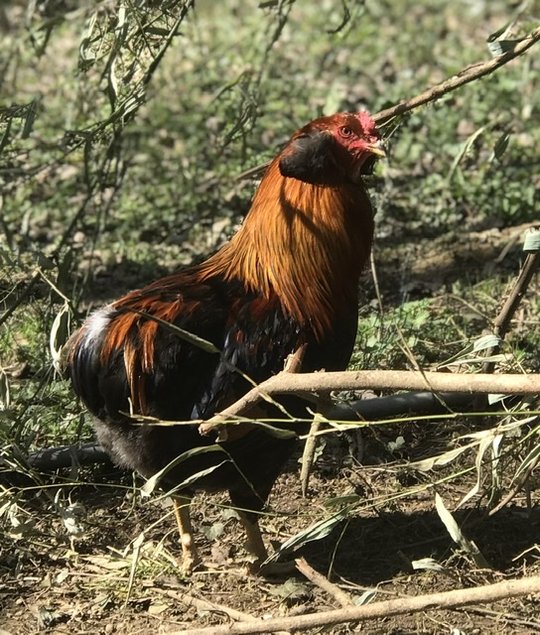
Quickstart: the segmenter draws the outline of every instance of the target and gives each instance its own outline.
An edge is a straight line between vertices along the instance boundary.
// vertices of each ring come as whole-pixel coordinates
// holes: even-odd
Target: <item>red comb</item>
[[[370,114],[366,111],[361,111],[356,114],[356,118],[357,118],[365,133],[372,134],[376,133],[376,123]]]

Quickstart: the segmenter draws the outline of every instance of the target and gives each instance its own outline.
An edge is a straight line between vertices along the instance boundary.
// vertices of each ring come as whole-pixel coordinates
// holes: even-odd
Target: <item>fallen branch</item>
[[[327,419],[343,421],[371,420],[384,419],[401,415],[407,415],[440,414],[445,412],[462,411],[472,407],[472,398],[470,394],[454,393],[441,393],[436,395],[430,392],[409,392],[369,399],[363,399],[345,403],[334,404],[324,408],[324,415]],[[62,446],[42,449],[31,454],[27,457],[26,461],[30,467],[42,472],[47,472],[65,468],[102,463],[110,463],[110,458],[98,442],[89,442],[76,446]]]
[[[334,404],[325,408],[322,412],[327,419],[338,421],[349,421],[366,420],[373,421],[400,416],[436,415],[445,413],[462,412],[472,409],[474,396],[468,393],[452,392],[440,392],[436,394],[428,391],[411,391],[367,399],[361,399],[348,402]]]
[[[41,471],[47,471],[64,468],[70,468],[82,465],[87,465],[99,463],[111,463],[110,458],[98,442],[92,442],[83,444],[79,446],[63,446],[43,449],[31,454],[28,458],[28,463],[31,468]]]
[[[295,562],[297,570],[301,573],[311,582],[332,597],[337,600],[342,607],[354,606],[351,598],[348,593],[347,593],[331,582],[324,576],[311,567],[304,558],[297,558]]]
[[[236,402],[199,426],[200,433],[205,435],[260,401],[279,394],[294,394],[299,395],[321,391],[377,389],[398,390],[429,390],[436,393],[441,391],[483,394],[497,393],[510,395],[515,394],[540,394],[540,374],[459,374],[430,372],[383,370],[366,370],[362,371],[325,372],[293,374],[281,372],[252,389]]]
[[[405,99],[392,106],[374,114],[373,118],[378,125],[383,125],[394,117],[408,112],[422,105],[432,102],[466,84],[490,74],[496,70],[524,53],[540,40],[540,27],[536,27],[530,34],[519,41],[511,48],[502,54],[484,62],[480,62],[467,66],[455,75],[425,90],[417,96]],[[237,178],[241,179],[258,176],[269,166],[270,162],[266,162],[242,172]]]
[[[188,607],[193,607],[198,610],[212,612],[221,613],[238,622],[248,622],[253,623],[261,620],[249,614],[237,610],[233,608],[204,599],[188,593],[182,593],[169,590],[156,588],[155,590],[162,595],[186,605]],[[269,631],[277,635],[289,635],[288,631]]]
[[[477,603],[481,604],[524,595],[540,593],[540,575],[516,580],[510,580],[494,584],[412,597],[408,597],[378,602],[365,606],[344,608],[335,610],[290,617],[277,618],[241,624],[191,629],[173,632],[169,635],[234,635],[260,633],[266,633],[277,630],[299,630],[379,618],[386,618],[398,615],[414,613],[431,609],[451,609]]]

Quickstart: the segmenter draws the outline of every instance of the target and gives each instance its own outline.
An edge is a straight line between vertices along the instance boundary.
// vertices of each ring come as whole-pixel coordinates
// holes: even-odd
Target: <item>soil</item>
[[[63,489],[65,499],[44,505],[44,497],[22,500],[12,516],[23,523],[12,530],[11,543],[2,545],[0,606],[2,634],[59,633],[166,633],[198,627],[232,623],[222,607],[254,617],[291,616],[341,607],[335,599],[297,573],[268,579],[249,574],[242,532],[223,495],[198,495],[193,505],[193,517],[203,564],[190,578],[183,578],[177,565],[179,547],[172,509],[166,499],[140,499],[126,476],[115,472],[80,475],[87,483],[93,479],[95,484]],[[432,487],[419,487],[429,480],[389,462],[382,465],[372,451],[381,443],[366,432],[367,465],[360,466],[349,456],[345,440],[324,452],[311,479],[307,498],[301,498],[297,467],[292,462],[279,479],[271,495],[269,513],[261,522],[266,542],[276,546],[334,512],[327,504],[334,497],[353,496],[385,499],[384,504],[351,512],[327,537],[305,544],[297,554],[348,594],[358,604],[365,593],[372,590],[376,601],[488,584],[508,578],[540,575],[540,509],[521,494],[491,519],[482,505],[457,512],[455,517],[466,536],[475,542],[488,564],[481,567],[454,544],[435,510]],[[325,632],[408,633],[532,633],[540,631],[536,600],[530,596],[451,611],[429,611],[330,628]],[[449,508],[475,483],[473,477],[437,489]],[[411,485],[419,488],[415,495],[402,498],[393,496]],[[72,518],[81,531],[70,539],[65,527]],[[420,457],[427,442],[421,433],[413,441]],[[218,606],[213,611],[200,604],[200,599]]]

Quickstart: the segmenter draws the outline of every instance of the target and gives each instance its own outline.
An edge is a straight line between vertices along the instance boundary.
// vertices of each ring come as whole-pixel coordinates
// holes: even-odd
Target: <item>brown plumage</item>
[[[274,159],[261,182],[242,226],[226,245],[206,261],[159,280],[129,294],[92,314],[68,344],[68,366],[74,389],[95,417],[98,438],[115,461],[149,477],[192,448],[204,447],[208,450],[175,463],[161,480],[163,488],[176,488],[183,498],[177,510],[186,570],[196,561],[186,500],[196,489],[229,491],[232,502],[239,510],[248,535],[248,546],[260,562],[267,555],[257,528],[257,512],[262,510],[273,483],[295,445],[295,438],[279,438],[254,425],[222,444],[200,436],[195,425],[168,426],[134,423],[127,413],[148,415],[168,420],[206,419],[229,405],[250,387],[247,376],[257,383],[280,371],[288,354],[305,344],[303,371],[344,369],[350,359],[356,331],[358,278],[369,256],[373,231],[372,211],[361,177],[377,155],[383,155],[373,120],[365,113],[341,113],[315,120],[294,134],[284,150]],[[165,326],[167,322],[212,342],[220,353],[208,353]],[[305,414],[301,401],[293,399],[284,404],[295,417]],[[285,419],[279,426],[299,430],[293,421]],[[205,471],[194,483],[191,477]]]

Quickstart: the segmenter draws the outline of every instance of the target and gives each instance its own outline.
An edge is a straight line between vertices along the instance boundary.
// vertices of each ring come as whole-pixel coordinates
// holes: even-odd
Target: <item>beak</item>
[[[379,140],[374,143],[368,144],[367,146],[367,150],[373,154],[379,157],[386,157],[386,153],[384,149],[383,144],[381,140]]]

